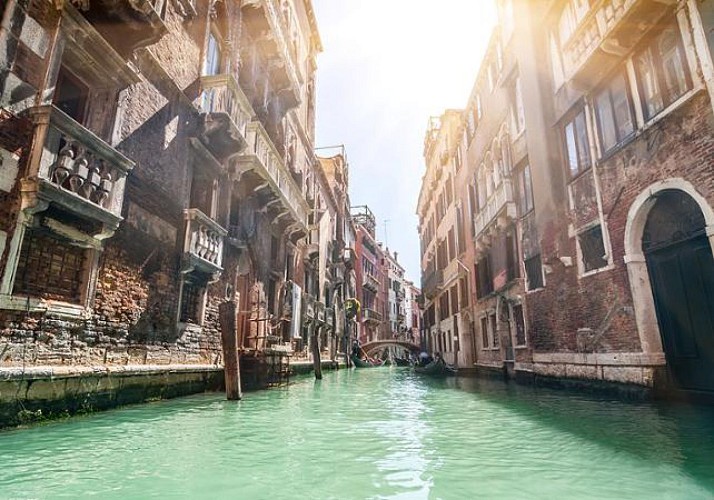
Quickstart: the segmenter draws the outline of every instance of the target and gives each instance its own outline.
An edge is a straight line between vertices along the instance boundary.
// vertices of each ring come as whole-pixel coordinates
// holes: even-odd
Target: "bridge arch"
[[[421,351],[421,347],[417,344],[408,341],[398,340],[377,340],[362,345],[362,348],[367,355],[370,355],[380,349],[391,347],[399,347],[404,348],[412,352],[417,353]]]

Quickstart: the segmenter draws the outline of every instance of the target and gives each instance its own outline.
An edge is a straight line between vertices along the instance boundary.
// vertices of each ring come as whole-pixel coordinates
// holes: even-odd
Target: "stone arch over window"
[[[657,200],[656,195],[661,192],[671,190],[683,192],[690,196],[697,204],[701,210],[705,220],[707,236],[714,252],[714,211],[708,202],[694,187],[691,183],[681,178],[671,178],[654,183],[644,190],[635,200],[629,210],[625,231],[624,244],[625,250],[624,261],[627,267],[636,321],[642,349],[645,354],[657,355],[660,363],[664,364],[663,350],[650,278],[643,249],[643,239],[648,217]]]

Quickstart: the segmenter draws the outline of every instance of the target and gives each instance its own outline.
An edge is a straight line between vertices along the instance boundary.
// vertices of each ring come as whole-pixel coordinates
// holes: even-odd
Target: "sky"
[[[350,169],[350,193],[352,205],[369,205],[377,219],[377,237],[397,253],[408,278],[420,285],[420,262],[416,209],[422,176],[424,172],[423,141],[429,117],[439,115],[447,108],[461,108],[465,106],[496,17],[495,0],[313,0],[324,51],[318,58],[317,82],[316,147],[344,144]],[[328,156],[331,151],[317,151]]]

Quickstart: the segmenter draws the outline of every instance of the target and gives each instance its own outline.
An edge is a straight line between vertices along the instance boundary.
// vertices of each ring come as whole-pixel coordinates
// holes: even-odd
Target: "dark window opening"
[[[184,323],[188,323],[201,324],[201,315],[204,287],[197,281],[192,279],[188,279],[183,286],[181,301],[180,321]]]
[[[601,226],[598,225],[579,234],[578,239],[582,255],[583,271],[587,272],[605,267],[608,263],[605,250],[603,236]]]
[[[539,254],[525,260],[524,262],[526,270],[527,280],[527,287],[529,291],[545,287],[544,286],[542,270],[541,257]]]
[[[526,346],[526,338],[525,321],[523,308],[522,304],[518,304],[513,306],[513,313],[515,328],[516,346]]]
[[[59,72],[55,89],[53,103],[58,108],[76,121],[83,124],[86,116],[87,100],[89,92],[88,87],[64,68],[63,66]]]
[[[87,250],[73,246],[67,241],[46,233],[38,231],[28,230],[24,236],[17,268],[14,289],[14,293],[35,297],[77,303],[81,301],[83,280]]]
[[[484,349],[485,349],[489,347],[488,324],[488,318],[485,316],[481,318],[482,347]]]

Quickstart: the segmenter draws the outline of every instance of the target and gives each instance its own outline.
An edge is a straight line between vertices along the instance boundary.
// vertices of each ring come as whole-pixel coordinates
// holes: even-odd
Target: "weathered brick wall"
[[[641,352],[641,346],[635,321],[627,269],[624,263],[625,230],[629,210],[636,197],[652,184],[667,178],[683,178],[692,184],[710,203],[714,205],[714,119],[709,98],[705,92],[699,92],[685,104],[652,126],[597,166],[604,214],[610,237],[615,268],[594,275],[577,279],[577,266],[565,267],[557,255],[576,256],[575,238],[562,238],[568,231],[566,216],[561,225],[549,227],[541,231],[544,263],[547,267],[545,289],[528,295],[528,314],[531,338],[536,352],[580,351],[615,352]],[[591,328],[597,338],[578,338],[577,331],[581,328]],[[558,241],[568,241],[568,248],[558,248]]]

